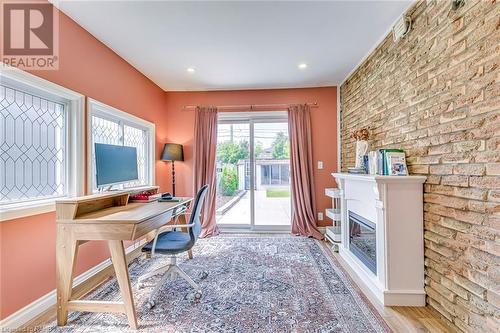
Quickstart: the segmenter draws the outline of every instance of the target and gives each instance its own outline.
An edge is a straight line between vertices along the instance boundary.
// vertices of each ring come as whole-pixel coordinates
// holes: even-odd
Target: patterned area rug
[[[137,280],[140,275],[164,264],[169,259],[158,255],[153,259],[138,258],[129,265],[138,316],[139,332],[337,332],[391,332],[388,327],[343,271],[336,260],[321,242],[306,238],[287,236],[262,237],[250,236],[220,236],[199,240],[194,249],[194,258],[188,263],[203,266],[209,274],[204,280],[198,270],[185,268],[186,272],[202,287],[203,297],[199,303],[193,302],[194,293],[187,283],[180,279],[167,282],[155,298],[156,306],[150,311],[146,305],[147,298],[159,276],[152,277],[141,290],[137,285]],[[44,328],[50,332],[135,332],[128,327],[125,315],[117,314],[72,312],[67,326],[58,329],[55,322]],[[120,300],[116,279],[112,279],[99,287],[87,298],[105,300]],[[187,256],[181,256],[180,265],[187,260]]]

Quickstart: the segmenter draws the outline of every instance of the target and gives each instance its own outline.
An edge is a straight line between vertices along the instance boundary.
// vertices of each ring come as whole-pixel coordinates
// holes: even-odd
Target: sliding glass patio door
[[[260,231],[290,231],[291,211],[290,188],[290,174],[288,128],[287,116],[286,112],[264,112],[242,113],[219,113],[217,159],[217,222],[221,228],[234,228]]]

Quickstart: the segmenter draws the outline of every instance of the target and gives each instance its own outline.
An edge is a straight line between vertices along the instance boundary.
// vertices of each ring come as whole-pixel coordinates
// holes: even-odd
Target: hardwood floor
[[[338,253],[330,252],[336,258],[366,296],[389,326],[395,333],[455,333],[457,331],[446,323],[435,310],[428,306],[424,307],[383,307],[375,297],[355,276],[343,260],[339,257]],[[85,285],[80,285],[75,291],[78,297],[87,294],[97,287],[97,284],[100,284],[115,276],[111,267],[102,271],[97,275],[89,280]],[[46,324],[56,318],[55,306],[50,309],[26,325],[23,331],[38,330]],[[140,255],[140,251],[134,251],[127,256],[130,260]]]
[[[351,277],[383,318],[395,333],[454,333],[459,331],[449,326],[441,317],[439,313],[429,306],[421,307],[384,307],[361,281],[356,276],[349,267],[336,252],[331,251],[332,255],[339,261],[344,270],[348,272]]]

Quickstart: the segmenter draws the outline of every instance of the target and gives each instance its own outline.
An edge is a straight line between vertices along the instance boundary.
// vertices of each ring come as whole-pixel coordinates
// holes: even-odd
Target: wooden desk
[[[126,313],[131,328],[137,329],[137,320],[134,302],[129,277],[123,240],[136,240],[166,224],[177,210],[186,206],[191,202],[193,198],[184,198],[179,202],[128,203],[129,192],[114,192],[60,200],[56,201],[56,220],[57,224],[56,251],[57,315],[57,322],[59,326],[67,325],[68,311],[109,312]],[[91,240],[108,240],[111,257],[123,302],[111,302],[71,299],[75,264],[79,245]]]

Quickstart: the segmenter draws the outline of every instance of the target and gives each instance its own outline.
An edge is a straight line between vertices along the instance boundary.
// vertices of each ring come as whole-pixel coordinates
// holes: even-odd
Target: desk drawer
[[[69,224],[58,225],[62,230],[67,229],[72,233],[75,240],[91,241],[92,240],[130,240],[134,231],[134,224],[102,223],[81,223],[75,224],[67,223]]]
[[[132,238],[134,240],[140,237],[145,235],[153,230],[155,230],[164,225],[171,219],[173,211],[168,211],[164,213],[157,216],[144,221],[136,225]]]

